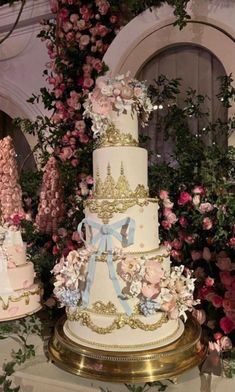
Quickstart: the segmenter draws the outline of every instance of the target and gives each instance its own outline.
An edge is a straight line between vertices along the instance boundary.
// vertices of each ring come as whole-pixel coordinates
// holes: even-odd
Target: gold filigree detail
[[[120,329],[127,325],[132,329],[140,329],[146,331],[154,331],[159,328],[169,320],[166,314],[162,314],[160,320],[154,323],[150,324],[142,322],[142,321],[134,316],[129,317],[125,314],[121,314],[116,317],[109,326],[105,327],[101,327],[93,323],[93,322],[89,313],[85,311],[78,309],[74,310],[76,311],[71,311],[67,310],[67,316],[68,320],[73,321],[77,321],[81,320],[82,324],[92,330],[92,331],[103,335],[111,332],[117,329]]]
[[[159,248],[157,248],[152,250],[139,252],[130,252],[124,253],[121,255],[126,256],[133,255],[139,257],[147,255],[159,250]],[[160,263],[163,263],[166,258],[169,258],[170,254],[171,253],[168,253],[164,255],[156,255],[149,258],[147,259],[156,261]],[[96,262],[106,262],[108,253],[104,252],[102,254],[97,256],[96,258]],[[114,261],[115,259],[115,253],[114,255]]]
[[[9,307],[11,301],[13,303],[21,301],[23,298],[25,301],[25,305],[29,305],[30,300],[30,296],[33,295],[40,295],[42,290],[41,289],[41,288],[36,289],[38,290],[32,291],[23,292],[23,294],[18,297],[10,296],[8,298],[6,303],[3,298],[0,295],[0,301],[2,304],[2,308],[3,310],[7,310]]]
[[[126,211],[128,209],[136,205],[143,207],[148,205],[150,201],[151,200],[146,198],[144,199],[140,199],[137,198],[133,199],[125,199],[107,200],[91,199],[87,199],[84,204],[89,210],[92,213],[97,213],[98,218],[102,219],[102,222],[105,224],[109,223],[109,220],[113,217],[115,213],[122,213]]]
[[[77,336],[74,332],[71,331],[69,327],[68,328],[67,326],[69,335],[70,335],[78,341],[81,342],[86,345],[88,344],[93,347],[96,347],[106,349],[111,349],[109,348],[116,349],[133,349],[133,344],[131,345],[125,345],[119,344],[113,345],[98,343],[94,341],[90,341],[86,339],[81,338],[81,336]],[[178,320],[177,327],[171,334],[166,337],[161,338],[150,342],[148,342],[141,344],[135,344],[135,349],[139,348],[154,347],[160,343],[162,344],[163,343],[167,344],[171,338],[172,339],[175,335],[177,335],[182,327],[179,321]]]
[[[99,314],[112,315],[117,313],[117,309],[114,304],[109,301],[107,304],[105,304],[101,301],[98,301],[91,305],[93,306],[92,307],[91,312]]]
[[[104,134],[104,135],[100,136],[96,143],[95,148],[99,149],[100,148],[107,147],[128,146],[138,146],[138,141],[135,139],[133,137],[130,133],[123,133],[113,126],[110,126]]]
[[[143,185],[138,184],[134,191],[131,188],[124,171],[123,161],[120,168],[120,175],[116,183],[111,173],[111,168],[109,163],[107,166],[107,173],[106,177],[103,182],[101,178],[100,179],[99,169],[97,168],[95,180],[94,193],[95,198],[100,199],[108,199],[139,198],[146,198],[149,194],[149,190]]]

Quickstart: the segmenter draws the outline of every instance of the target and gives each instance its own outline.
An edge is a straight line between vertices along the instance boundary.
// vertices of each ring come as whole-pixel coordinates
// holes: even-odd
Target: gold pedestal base
[[[169,379],[199,364],[205,357],[207,350],[206,346],[203,346],[200,341],[201,329],[195,319],[191,318],[186,322],[184,333],[177,341],[164,347],[145,351],[131,352],[111,352],[88,348],[84,346],[76,344],[65,335],[63,329],[65,317],[56,324],[54,335],[49,342],[49,355],[51,360],[59,367],[67,371],[82,377],[104,381],[120,383],[128,382],[133,383],[151,382],[159,380]]]

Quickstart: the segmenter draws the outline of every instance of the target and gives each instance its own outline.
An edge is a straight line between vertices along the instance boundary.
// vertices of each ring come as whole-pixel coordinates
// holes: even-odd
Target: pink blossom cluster
[[[57,231],[58,227],[64,216],[65,209],[63,199],[63,189],[61,184],[60,175],[57,162],[54,157],[50,157],[44,169],[44,173],[43,177],[42,186],[40,194],[40,200],[38,208],[38,212],[36,218],[36,224],[39,230],[40,231],[46,233],[53,233]]]
[[[86,144],[90,141],[86,127],[86,123],[82,119],[84,95],[94,86],[96,77],[104,70],[103,56],[113,38],[118,19],[116,15],[111,12],[109,2],[105,0],[97,0],[93,2],[74,2],[73,0],[63,1],[51,0],[50,3],[52,12],[57,14],[56,40],[52,39],[49,33],[45,34],[41,39],[46,40],[46,45],[51,61],[47,64],[48,70],[48,81],[52,88],[52,98],[54,101],[54,112],[52,116],[52,121],[55,126],[60,124],[64,125],[69,123],[65,135],[58,142],[55,153],[63,161],[70,161],[71,165],[76,168],[79,163],[78,148],[79,143]],[[73,48],[76,58],[81,56],[81,66],[75,68],[72,59],[68,55],[69,48]],[[47,23],[44,27],[46,32],[51,29],[51,25]],[[58,58],[60,63],[62,67],[58,64]],[[63,71],[63,66],[67,72]]]
[[[156,258],[148,260],[143,257],[137,257],[121,254],[115,256],[117,263],[117,273],[125,283],[123,294],[129,297],[138,297],[143,307],[146,301],[151,301],[152,304],[155,305],[155,309],[161,310],[167,313],[169,318],[175,319],[182,315],[186,318],[185,311],[187,310],[191,310],[194,303],[193,296],[194,282],[189,273],[187,277],[183,275],[184,267],[179,267],[173,268],[169,271],[164,271],[163,267]]]
[[[107,75],[97,78],[94,90],[88,94],[88,97],[84,104],[85,109],[84,116],[89,118],[93,121],[92,130],[95,136],[104,132],[112,125],[112,112],[115,112],[119,114],[123,113],[136,111],[143,127],[145,125],[153,108],[151,101],[147,93],[147,87],[144,83],[130,77],[129,72],[125,75],[120,75],[113,78],[108,77]]]
[[[8,136],[0,140],[0,203],[1,217],[4,222],[10,220],[11,216],[15,214],[24,214],[22,203],[22,191],[19,182],[19,177],[17,168],[16,155],[11,137]]]
[[[204,309],[197,309],[196,316],[201,324],[205,324],[211,331],[212,336],[217,333],[229,334],[235,330],[235,251],[234,253],[235,236],[233,207],[229,204],[230,198],[226,200],[223,194],[210,193],[204,186],[195,186],[191,192],[183,191],[176,195],[174,206],[171,202],[168,191],[160,191],[161,211],[161,223],[162,231],[166,245],[171,247],[171,256],[174,262],[187,264],[189,268],[194,269],[194,275],[197,280],[197,289],[195,294],[202,302]],[[175,214],[174,219],[171,219],[171,213]],[[169,214],[170,220],[167,219]]]
[[[162,200],[163,206],[163,214],[164,218],[161,223],[165,230],[166,229],[170,229],[177,221],[178,220],[175,214],[174,212],[173,214],[173,209],[174,205],[169,198],[169,194],[167,191],[163,190],[161,190],[159,194],[160,199]]]

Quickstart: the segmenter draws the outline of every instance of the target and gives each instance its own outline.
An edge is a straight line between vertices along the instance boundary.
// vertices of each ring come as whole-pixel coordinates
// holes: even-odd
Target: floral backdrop
[[[69,0],[50,0],[54,18],[43,22],[39,38],[46,43],[49,58],[44,74],[47,87],[42,87],[39,95],[34,95],[28,100],[32,103],[42,100],[46,109],[51,112],[51,116],[38,116],[34,122],[24,119],[15,119],[23,131],[37,135],[38,143],[35,149],[41,169],[35,173],[22,171],[21,176],[25,210],[31,216],[31,220],[22,221],[29,252],[34,262],[37,272],[45,287],[45,304],[50,308],[56,303],[52,295],[53,280],[51,272],[58,258],[81,246],[81,240],[76,230],[78,222],[82,219],[82,203],[89,196],[93,183],[91,164],[93,144],[90,120],[83,118],[85,96],[94,88],[96,78],[106,72],[107,68],[102,59],[109,46],[124,24],[136,14],[153,5],[160,6],[165,1],[133,1],[121,2],[102,0],[87,1]],[[194,135],[190,133],[187,121],[188,117],[207,116],[202,112],[200,104],[206,99],[191,89],[188,94],[183,108],[176,105],[176,98],[180,91],[180,82],[176,80],[171,81],[162,75],[148,90],[157,108],[164,107],[166,112],[158,118],[166,131],[166,140],[173,137],[174,143],[173,159],[176,165],[164,164],[149,167],[151,195],[159,197],[161,208],[161,239],[166,245],[171,247],[172,262],[177,266],[182,263],[186,269],[192,269],[196,280],[195,296],[201,300],[201,304],[196,306],[195,315],[203,326],[208,338],[225,349],[235,343],[235,212],[234,189],[235,158],[234,148],[230,147],[222,151],[216,140],[216,134],[220,132],[230,136],[234,129],[234,119],[230,118],[225,124],[218,120],[213,124],[208,121],[208,125]],[[229,107],[235,96],[231,75],[221,78],[221,89],[218,98],[224,107]],[[188,1],[171,1],[166,2],[173,6],[176,17],[176,28],[182,28],[189,17],[185,10]],[[60,212],[56,217],[52,189],[61,195]],[[208,146],[204,141],[203,136],[210,133],[213,142]],[[51,219],[46,225],[44,221],[45,210]],[[49,175],[52,169],[56,174],[54,183]],[[140,140],[144,146],[145,140],[143,136]]]

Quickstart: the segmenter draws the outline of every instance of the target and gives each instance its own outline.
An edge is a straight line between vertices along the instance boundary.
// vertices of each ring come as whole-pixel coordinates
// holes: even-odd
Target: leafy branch
[[[2,392],[16,392],[20,391],[20,386],[12,386],[13,381],[12,378],[17,368],[31,358],[35,357],[35,349],[34,345],[28,343],[28,337],[33,334],[41,336],[41,325],[39,320],[37,316],[33,315],[17,321],[4,323],[0,324],[0,340],[11,338],[19,343],[20,347],[17,351],[12,350],[11,355],[12,360],[4,362],[2,368],[2,373],[0,376],[0,386],[2,386]]]

